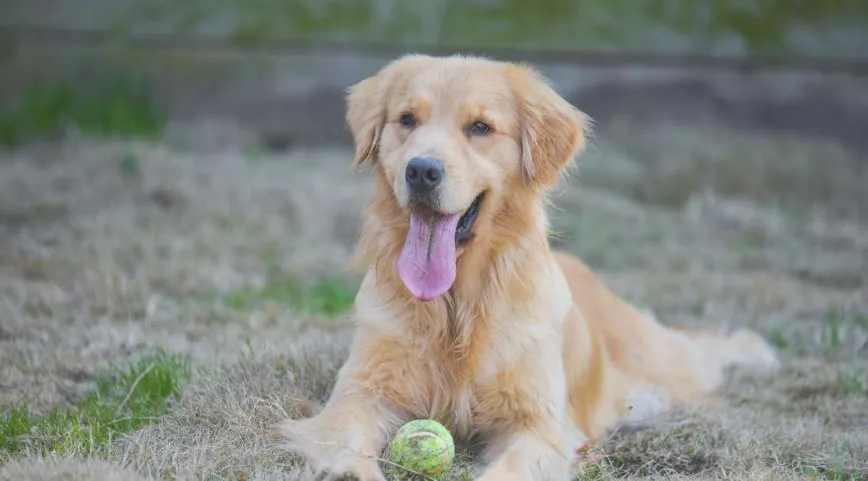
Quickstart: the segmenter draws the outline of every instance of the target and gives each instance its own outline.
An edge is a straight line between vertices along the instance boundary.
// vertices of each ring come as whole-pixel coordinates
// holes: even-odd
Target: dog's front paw
[[[379,466],[375,460],[349,454],[349,455],[340,456],[332,463],[325,468],[319,474],[324,481],[335,481],[349,479],[354,479],[360,481],[386,481],[384,476]]]
[[[506,469],[503,467],[494,467],[486,470],[476,477],[474,481],[521,481],[522,477],[519,473]]]
[[[287,420],[277,426],[277,432],[283,439],[283,448],[301,457],[309,469],[314,475],[314,479],[325,481],[335,481],[347,479],[353,479],[361,481],[385,481],[376,457],[367,455],[354,449],[340,439],[339,431],[323,426],[320,418],[297,420]]]

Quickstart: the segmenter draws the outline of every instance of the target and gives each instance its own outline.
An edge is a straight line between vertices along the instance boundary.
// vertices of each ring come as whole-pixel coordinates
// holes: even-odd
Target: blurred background
[[[577,175],[555,195],[553,243],[582,256],[619,293],[669,323],[752,326],[771,340],[787,360],[785,372],[769,384],[770,395],[741,384],[728,392],[745,427],[706,419],[679,448],[679,456],[642,451],[658,444],[637,444],[640,454],[619,458],[623,466],[689,474],[732,472],[773,459],[804,472],[865,476],[868,368],[868,0],[2,0],[0,12],[0,413],[25,401],[32,413],[76,399],[116,363],[157,347],[205,365],[244,352],[294,352],[304,346],[346,342],[343,315],[351,305],[358,279],[343,270],[357,236],[359,217],[371,189],[370,171],[351,172],[351,138],[344,120],[344,90],[405,52],[472,53],[535,64],[564,96],[595,119],[595,132]],[[259,464],[226,440],[195,437],[188,412],[178,412],[171,426],[140,435],[132,463],[147,470],[184,469],[198,475]],[[279,363],[269,361],[239,375],[238,409],[254,412],[257,397],[289,392]],[[314,397],[324,397],[334,371],[306,371]],[[220,418],[218,394],[196,405],[199,390],[185,406]],[[238,447],[256,437],[233,423]],[[185,447],[162,459],[159,446],[174,441]],[[0,459],[20,453],[4,444],[0,436]]]
[[[100,91],[119,117],[134,88],[151,91],[141,109],[159,109],[161,118],[229,117],[259,131],[268,144],[347,142],[342,123],[342,89],[367,75],[394,56],[411,51],[439,53],[468,52],[535,62],[552,78],[563,93],[604,125],[621,121],[703,124],[718,122],[741,129],[767,129],[865,144],[860,131],[864,117],[864,76],[868,67],[868,4],[859,0],[658,0],[637,2],[628,0],[434,0],[423,2],[388,0],[186,0],[6,0],[0,8],[0,59],[3,63],[2,93],[4,109],[28,109],[46,118],[20,123],[5,115],[0,136],[6,144],[47,133],[64,115],[76,119],[82,129],[148,129],[156,112],[142,112],[139,128],[135,118],[117,118],[114,128],[91,113],[79,112],[64,98]]]

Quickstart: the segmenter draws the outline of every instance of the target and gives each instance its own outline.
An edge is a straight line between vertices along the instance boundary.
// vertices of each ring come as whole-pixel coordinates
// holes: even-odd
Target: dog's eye
[[[401,126],[405,128],[411,129],[415,127],[417,123],[417,119],[413,114],[409,113],[404,113],[399,120]]]
[[[475,121],[469,126],[468,131],[469,134],[475,136],[484,136],[490,134],[492,129],[487,123],[480,121]]]

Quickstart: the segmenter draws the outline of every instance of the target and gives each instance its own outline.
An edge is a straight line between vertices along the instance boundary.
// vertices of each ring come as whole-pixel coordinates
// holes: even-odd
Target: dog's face
[[[353,86],[349,91],[347,117],[356,145],[355,163],[376,162],[387,180],[399,208],[407,214],[408,232],[397,266],[398,274],[412,294],[420,300],[431,300],[448,291],[455,279],[457,259],[466,249],[471,248],[477,233],[496,220],[501,206],[509,196],[550,186],[557,181],[563,168],[584,143],[585,116],[554,92],[535,71],[519,65],[478,58],[411,55],[392,62],[375,75]]]

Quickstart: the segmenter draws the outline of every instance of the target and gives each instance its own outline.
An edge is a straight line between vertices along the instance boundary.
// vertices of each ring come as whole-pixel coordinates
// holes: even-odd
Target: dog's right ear
[[[390,92],[401,72],[416,65],[421,65],[431,60],[431,56],[420,54],[407,54],[391,62],[375,74],[348,88],[346,101],[347,105],[346,120],[350,128],[355,144],[355,157],[353,165],[358,166],[367,161],[375,163],[378,157],[380,138],[387,120],[387,100]]]
[[[386,114],[385,93],[382,83],[382,73],[365,79],[347,89],[347,108],[346,119],[355,142],[355,156],[353,165],[358,166],[369,160],[373,164],[376,160],[379,144],[380,136],[384,126]]]

